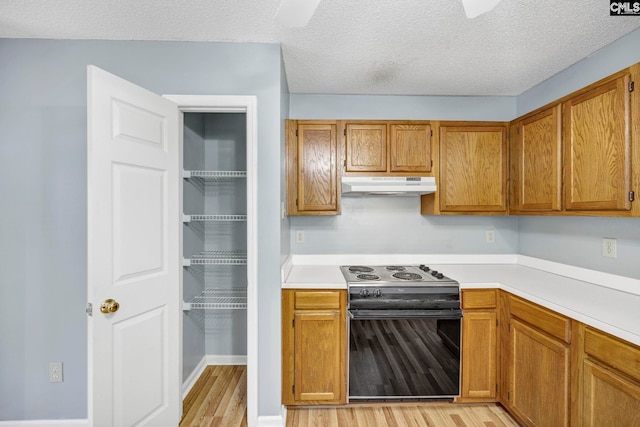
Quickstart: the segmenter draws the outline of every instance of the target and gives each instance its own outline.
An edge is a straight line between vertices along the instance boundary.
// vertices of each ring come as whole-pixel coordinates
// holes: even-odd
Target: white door
[[[88,300],[94,307],[88,323],[89,415],[90,425],[97,427],[126,426],[176,427],[181,413],[180,382],[181,328],[180,223],[180,177],[179,116],[176,104],[98,68],[89,65],[88,70]],[[115,311],[105,314],[100,311],[102,303],[110,298],[118,303],[107,308]]]

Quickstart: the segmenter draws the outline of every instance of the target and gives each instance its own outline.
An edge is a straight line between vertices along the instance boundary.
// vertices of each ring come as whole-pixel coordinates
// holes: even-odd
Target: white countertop
[[[442,263],[430,263],[428,257],[422,257],[426,262],[417,262],[410,257],[405,264],[427,263],[431,267],[458,281],[462,289],[469,288],[499,288],[638,345],[640,345],[640,280],[597,272],[558,264],[527,257],[506,255],[504,259],[467,256],[451,256],[446,259],[432,259]],[[293,256],[283,267],[283,288],[307,288],[346,289],[346,282],[338,265],[368,264],[366,262],[355,262],[353,257],[346,256],[341,260],[335,256],[299,257]],[[385,265],[373,258],[369,265]],[[593,282],[583,279],[593,277]],[[399,263],[396,256],[392,263]],[[365,261],[358,257],[357,261]]]

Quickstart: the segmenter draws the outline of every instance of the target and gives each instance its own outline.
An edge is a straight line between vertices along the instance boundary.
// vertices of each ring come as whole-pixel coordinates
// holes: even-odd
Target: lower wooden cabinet
[[[502,356],[507,365],[504,371],[506,373],[507,401],[503,403],[514,416],[525,426],[566,426],[570,425],[571,403],[571,330],[572,324],[569,318],[518,297],[508,296],[505,309],[508,313],[507,334],[502,337],[508,341],[502,347],[507,354]]]
[[[584,355],[582,365],[582,385],[580,419],[579,425],[587,427],[597,427],[640,426],[640,348],[591,328],[587,327],[584,338]]]
[[[282,299],[282,320],[283,340],[282,345],[283,359],[282,403],[288,405],[346,404],[346,290],[283,290]]]
[[[569,346],[563,342],[547,335],[540,330],[513,318],[510,324],[510,334],[508,366],[509,378],[508,405],[513,413],[526,425],[533,426],[568,426],[570,409],[569,404],[570,391],[569,387],[570,383],[569,372],[570,353]]]
[[[497,304],[497,289],[462,290],[462,303],[464,314],[462,321],[461,383],[461,389],[459,402],[493,402],[497,400],[498,341],[496,308]]]

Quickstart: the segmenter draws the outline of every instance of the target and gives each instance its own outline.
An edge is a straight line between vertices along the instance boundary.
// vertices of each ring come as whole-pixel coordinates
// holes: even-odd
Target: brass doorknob
[[[116,301],[112,299],[107,299],[101,304],[100,311],[105,314],[112,313],[116,312],[119,308],[119,303]]]

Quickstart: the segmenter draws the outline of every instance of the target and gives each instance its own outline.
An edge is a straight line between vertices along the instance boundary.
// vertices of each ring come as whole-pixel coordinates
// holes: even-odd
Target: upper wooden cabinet
[[[337,126],[336,121],[287,121],[287,179],[288,211],[289,215],[335,215],[339,213],[340,209],[338,163]]]
[[[557,105],[533,115],[524,117],[512,126],[510,134],[511,174],[511,190],[510,207],[513,212],[519,211],[526,212],[543,212],[560,211],[562,207],[562,167],[561,106]]]
[[[365,121],[363,122],[346,122],[344,127],[345,147],[345,174],[355,174],[364,172],[371,174],[424,175],[432,171],[431,125],[423,122],[377,122]]]
[[[624,73],[615,79],[599,84],[587,91],[569,99],[563,103],[565,155],[564,171],[565,187],[565,205],[567,210],[600,211],[630,210],[631,172],[630,101],[630,74]]]
[[[440,181],[438,191],[440,199],[440,212],[483,213],[506,213],[507,197],[507,168],[508,160],[507,153],[506,128],[505,124],[475,122],[461,123],[443,123],[440,127]]]

